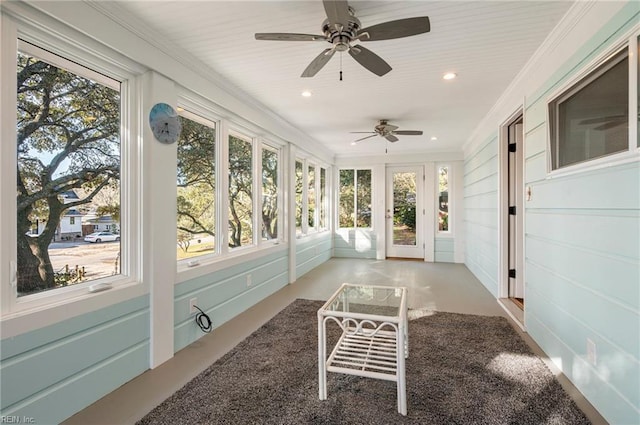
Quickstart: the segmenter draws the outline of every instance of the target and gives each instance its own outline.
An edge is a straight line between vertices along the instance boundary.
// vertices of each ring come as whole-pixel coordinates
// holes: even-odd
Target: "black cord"
[[[203,332],[207,333],[211,332],[212,328],[212,322],[209,316],[202,310],[198,307],[194,305],[193,307],[199,310],[201,312],[196,314],[195,320],[196,322]]]

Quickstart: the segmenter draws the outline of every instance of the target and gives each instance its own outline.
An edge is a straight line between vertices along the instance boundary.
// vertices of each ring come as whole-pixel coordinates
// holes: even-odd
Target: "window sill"
[[[23,302],[18,301],[18,306],[16,311],[3,315],[0,321],[2,338],[11,337],[42,328],[44,323],[50,325],[77,316],[95,311],[148,293],[148,286],[136,281],[114,285],[111,289],[101,292],[89,293],[87,285],[77,289],[77,294],[70,294],[65,298],[59,298],[50,302],[36,304],[29,301]],[[43,296],[41,300],[47,299]]]
[[[318,238],[329,234],[329,233],[328,229],[323,229],[325,230],[316,231],[305,234],[300,234],[296,236],[296,240],[299,241],[310,240]]]
[[[599,170],[613,167],[639,161],[640,159],[640,149],[636,149],[632,151],[626,151],[599,158],[585,161],[580,163],[568,166],[548,172],[546,179],[551,179],[561,177],[570,176],[576,174]]]
[[[190,266],[186,263],[178,264],[176,284],[181,283],[243,263],[261,258],[268,255],[278,252],[286,252],[288,248],[287,243],[281,243],[271,242],[258,247],[249,247],[242,249],[232,251],[223,256],[219,255],[214,257],[210,257],[195,266]]]

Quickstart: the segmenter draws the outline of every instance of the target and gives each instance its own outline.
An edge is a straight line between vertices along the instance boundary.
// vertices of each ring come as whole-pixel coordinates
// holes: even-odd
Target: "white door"
[[[423,227],[424,207],[422,198],[424,182],[424,172],[422,166],[414,167],[395,167],[387,168],[386,220],[386,256],[404,258],[424,258],[424,231]]]
[[[524,151],[523,140],[523,122],[521,117],[508,127],[508,143],[509,149],[507,165],[508,169],[508,267],[509,280],[508,293],[510,298],[514,298],[522,302],[524,301],[523,256],[522,248],[524,207],[523,202],[523,155]]]

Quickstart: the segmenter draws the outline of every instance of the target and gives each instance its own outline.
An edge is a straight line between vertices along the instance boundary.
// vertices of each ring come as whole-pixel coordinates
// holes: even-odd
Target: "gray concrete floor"
[[[314,269],[299,279],[241,314],[177,353],[174,357],[157,368],[144,373],[65,421],[67,425],[105,424],[109,425],[134,423],[197,375],[297,298],[327,300],[342,283],[402,286],[409,287],[408,307],[412,309],[423,309],[480,315],[509,316],[494,297],[489,293],[464,265],[404,260],[367,260],[334,258]],[[537,345],[513,322],[514,328],[557,376],[563,386],[594,424],[606,424],[598,413],[544,355]]]

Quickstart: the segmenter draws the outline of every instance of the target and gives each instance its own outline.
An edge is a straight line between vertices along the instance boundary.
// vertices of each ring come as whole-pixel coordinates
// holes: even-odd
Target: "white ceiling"
[[[379,119],[386,118],[403,130],[424,130],[424,136],[400,136],[400,142],[388,145],[389,153],[403,154],[416,152],[459,151],[481,120],[573,3],[569,1],[350,1],[363,27],[393,20],[417,16],[430,16],[431,32],[401,39],[365,43],[365,45],[388,62],[394,69],[383,77],[376,76],[358,64],[347,54],[342,55],[343,81],[339,81],[340,59],[339,52],[314,78],[300,78],[302,71],[329,44],[324,42],[256,41],[255,32],[284,32],[321,34],[321,25],[326,16],[321,0],[285,1],[125,1],[105,2],[100,5],[129,26],[134,23],[138,32],[153,43],[182,49],[195,60],[207,65],[234,85],[339,156],[347,156],[384,153],[387,143],[378,136],[352,147],[351,142],[362,135],[349,134],[353,131],[371,131]],[[441,78],[448,71],[457,72],[458,78],[448,82]],[[303,90],[312,91],[310,98],[300,96]]]

